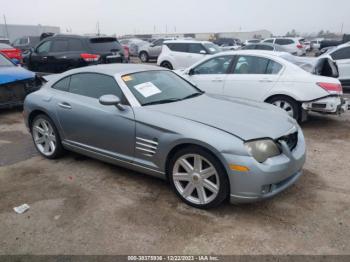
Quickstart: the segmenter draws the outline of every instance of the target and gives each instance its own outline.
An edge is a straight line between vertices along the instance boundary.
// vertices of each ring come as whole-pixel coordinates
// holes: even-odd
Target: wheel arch
[[[268,102],[270,100],[276,97],[287,97],[291,99],[292,99],[298,103],[301,103],[300,99],[294,95],[290,93],[274,93],[276,94],[271,94],[264,99],[264,102]]]
[[[225,171],[227,176],[228,176],[227,169],[224,163],[225,163],[224,159],[220,156],[219,152],[209,145],[205,145],[202,143],[197,143],[194,141],[182,141],[171,147],[166,156],[164,169],[165,171],[166,178],[168,179],[169,171],[169,167],[170,161],[173,155],[180,150],[188,147],[193,146],[200,148],[204,150],[208,153],[212,155],[214,158],[218,160],[222,167]]]

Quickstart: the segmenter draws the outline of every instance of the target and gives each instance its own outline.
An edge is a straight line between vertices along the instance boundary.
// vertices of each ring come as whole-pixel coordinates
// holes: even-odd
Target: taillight
[[[95,62],[99,60],[100,59],[100,55],[93,54],[83,53],[84,54],[80,54],[80,56],[83,60],[84,58],[84,61],[89,62]]]
[[[303,45],[299,44],[297,46],[298,49],[302,49],[303,47]]]
[[[328,92],[333,93],[342,93],[343,91],[342,89],[342,85],[341,84],[331,83],[321,82],[319,82],[316,84]]]

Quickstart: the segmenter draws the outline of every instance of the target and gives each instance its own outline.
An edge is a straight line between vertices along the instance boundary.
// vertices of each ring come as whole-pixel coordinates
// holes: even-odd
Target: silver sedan
[[[282,110],[272,105],[215,95],[208,95],[171,71],[157,67],[141,65],[113,65],[93,66],[71,70],[53,77],[38,91],[27,96],[24,106],[25,122],[31,133],[36,147],[40,154],[50,159],[59,158],[67,149],[111,163],[169,180],[176,194],[186,203],[197,208],[212,208],[229,198],[231,202],[250,202],[270,197],[289,187],[300,177],[305,159],[305,146],[303,134],[298,124]]]

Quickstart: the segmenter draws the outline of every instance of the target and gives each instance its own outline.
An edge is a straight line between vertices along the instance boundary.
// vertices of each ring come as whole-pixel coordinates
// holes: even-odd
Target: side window
[[[268,40],[264,40],[263,42],[268,43],[273,43],[273,39],[266,39]]]
[[[256,48],[258,50],[265,50],[272,51],[275,49],[271,46],[267,45],[257,45]]]
[[[123,103],[125,100],[122,91],[113,77],[105,75],[94,73],[81,73],[77,74],[71,76],[71,79],[69,87],[69,91],[72,93],[97,99],[98,99],[103,95],[110,94],[118,96]]]
[[[50,50],[51,45],[51,41],[47,41],[43,43],[36,49],[36,52],[40,54],[43,53],[48,53]]]
[[[275,44],[283,45],[287,45],[292,44],[295,42],[291,39],[276,39]]]
[[[28,39],[29,41],[28,37],[22,37],[24,38],[20,38],[19,43],[21,45],[27,45],[29,43]]]
[[[171,51],[180,52],[187,52],[188,50],[188,45],[184,43],[170,43],[172,44],[168,44],[169,49],[173,50]]]
[[[335,60],[350,59],[350,47],[344,47],[346,48],[342,48],[337,50],[330,54],[333,59]]]
[[[228,69],[233,58],[232,56],[220,56],[211,59],[199,65],[195,68],[194,69],[194,74],[198,75],[199,74],[226,74],[228,71]]]
[[[269,61],[269,59],[253,56],[239,56],[234,69],[234,74],[265,74],[266,72]]]
[[[66,78],[60,80],[53,85],[52,84],[52,88],[62,91],[66,91],[67,92],[69,91],[69,87],[70,77],[66,77]]]
[[[250,45],[247,45],[243,48],[241,49],[248,50],[252,50],[256,49],[257,46],[253,44],[248,44]],[[259,49],[258,47],[257,49]]]
[[[159,39],[157,40],[152,44],[155,46],[159,46],[163,44],[164,40],[163,39]]]
[[[188,44],[188,52],[191,53],[199,54],[204,51],[206,53],[207,53],[205,49],[202,45],[203,44],[199,44],[192,43]]]
[[[80,51],[84,50],[84,48],[81,40],[79,39],[69,39],[68,42],[68,50],[71,51]]]
[[[52,46],[51,51],[54,52],[64,52],[68,50],[68,41],[64,39],[57,39],[52,42]]]
[[[266,70],[266,74],[278,74],[282,68],[282,65],[274,61],[270,60],[269,59],[268,65]]]

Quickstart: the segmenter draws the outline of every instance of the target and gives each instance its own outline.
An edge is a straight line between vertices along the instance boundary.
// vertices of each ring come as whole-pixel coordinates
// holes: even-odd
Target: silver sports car
[[[232,202],[251,202],[273,196],[290,186],[301,176],[305,157],[305,146],[303,134],[298,124],[282,110],[272,105],[215,95],[208,95],[171,71],[159,67],[140,65],[121,65],[114,64],[92,66],[71,70],[53,77],[46,83],[42,89],[27,96],[24,106],[25,121],[32,135],[35,146],[42,155],[50,159],[59,157],[67,149],[98,159],[169,180],[176,194],[186,203],[197,208],[210,208],[218,205],[227,198]]]

